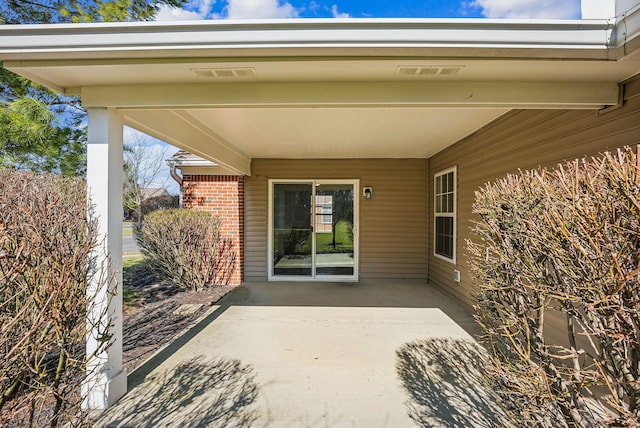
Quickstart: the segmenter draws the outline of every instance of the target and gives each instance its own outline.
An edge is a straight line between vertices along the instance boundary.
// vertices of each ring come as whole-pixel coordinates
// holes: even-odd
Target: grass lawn
[[[128,236],[132,236],[133,234],[133,222],[123,222],[123,228],[122,233],[123,231],[123,237]]]
[[[127,255],[123,256],[123,303],[125,307],[137,306],[137,303],[141,296],[139,292],[127,285],[130,284],[135,275],[137,269],[143,268],[146,262],[143,256],[139,254],[134,254],[132,255]]]
[[[318,253],[327,253],[338,252],[353,251],[353,243],[352,236],[350,232],[350,224],[345,221],[341,221],[336,224],[336,247],[334,248],[332,243],[333,239],[333,235],[331,232],[325,233],[316,233],[316,247]]]
[[[144,257],[140,254],[136,253],[131,255],[123,255],[123,276],[125,279],[129,277],[134,269],[138,266],[142,266],[145,262]]]
[[[318,254],[350,252],[353,251],[353,237],[350,231],[351,227],[350,223],[346,221],[341,221],[336,224],[336,245],[334,250],[333,241],[333,235],[331,232],[321,233],[316,233],[316,246]],[[311,245],[310,232],[301,232],[295,239],[299,239],[304,238],[303,242],[296,245],[295,254],[310,254],[311,250]],[[280,239],[292,239],[291,237],[287,236],[288,231],[284,229],[284,233],[278,234],[274,237],[274,248],[279,248]]]

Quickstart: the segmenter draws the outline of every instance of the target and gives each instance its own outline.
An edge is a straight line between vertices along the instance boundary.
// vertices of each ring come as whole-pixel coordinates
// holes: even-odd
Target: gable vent
[[[455,75],[459,73],[464,66],[427,66],[423,67],[415,66],[400,66],[397,70],[397,74],[401,76],[418,77],[423,77],[443,75]]]
[[[195,68],[191,69],[198,77],[211,78],[231,79],[236,78],[252,78],[256,77],[256,73],[254,68],[250,68]]]

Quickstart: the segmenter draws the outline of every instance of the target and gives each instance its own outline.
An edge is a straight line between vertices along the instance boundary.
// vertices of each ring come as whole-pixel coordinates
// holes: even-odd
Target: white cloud
[[[581,4],[580,0],[564,0],[560,1],[556,0],[476,0],[470,3],[470,6],[482,9],[482,14],[488,18],[534,19],[579,19],[581,15]]]
[[[287,2],[281,4],[279,0],[228,0],[227,13],[229,19],[249,19],[294,18],[298,16],[298,10]]]
[[[209,16],[211,12],[211,10],[216,1],[214,0],[193,0],[189,3],[194,5],[198,11],[199,15],[205,17]]]
[[[350,18],[350,15],[347,13],[342,13],[338,11],[338,6],[335,4],[331,6],[331,11],[334,18]]]
[[[217,0],[192,0],[183,8],[178,8],[165,5],[161,5],[156,16],[156,21],[172,21],[199,20],[210,19],[215,17],[212,13],[212,8],[216,1]]]
[[[182,8],[176,8],[165,5],[160,6],[156,19],[158,21],[174,21],[220,19],[273,19],[296,18],[303,12],[307,10],[316,13],[321,11],[323,15],[330,14],[335,18],[351,18],[348,13],[340,12],[336,3],[331,6],[319,4],[313,0],[306,7],[296,8],[285,0],[223,0],[218,3],[225,7],[217,7],[217,12],[212,11],[217,0],[191,0]],[[474,7],[473,0],[469,0],[468,8]]]
[[[171,7],[166,5],[162,5],[159,9],[157,14],[155,18],[158,21],[178,21],[193,20],[197,20],[206,19],[199,12],[187,10],[179,8]]]

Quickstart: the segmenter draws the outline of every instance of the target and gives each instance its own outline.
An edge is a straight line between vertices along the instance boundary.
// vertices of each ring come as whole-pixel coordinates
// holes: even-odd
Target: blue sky
[[[580,0],[425,0],[419,1],[345,0],[191,0],[183,9],[174,9],[164,6],[158,16],[157,20],[230,19],[303,18],[503,18],[526,19],[538,18],[549,19],[580,19]]]

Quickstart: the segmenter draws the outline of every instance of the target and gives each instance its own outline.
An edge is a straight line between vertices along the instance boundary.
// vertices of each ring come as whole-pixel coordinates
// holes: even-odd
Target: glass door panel
[[[354,276],[354,184],[322,184],[321,182],[316,184],[315,189],[314,225],[315,241],[315,272],[316,276],[332,275],[337,276]]]
[[[313,187],[311,183],[286,183],[286,184],[273,184],[273,275],[292,276],[313,276],[313,259],[312,254],[313,244],[312,227],[311,220]]]

